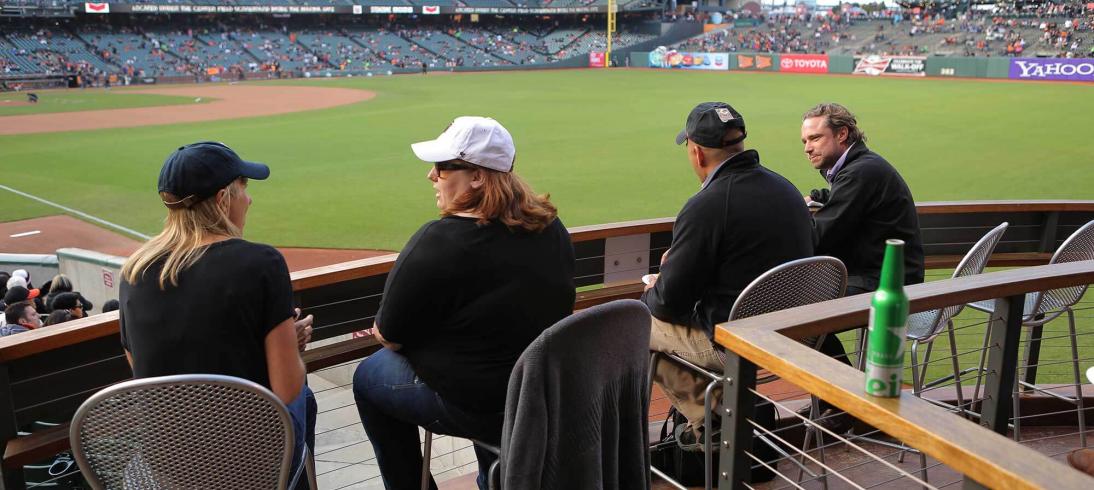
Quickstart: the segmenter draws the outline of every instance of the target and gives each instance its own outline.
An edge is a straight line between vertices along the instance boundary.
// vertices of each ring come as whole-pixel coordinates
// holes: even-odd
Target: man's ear
[[[699,145],[692,145],[691,150],[694,154],[696,163],[699,167],[703,167],[705,164],[705,154],[702,149]]]
[[[849,128],[845,127],[841,127],[837,133],[837,141],[841,144],[847,144],[849,136]]]

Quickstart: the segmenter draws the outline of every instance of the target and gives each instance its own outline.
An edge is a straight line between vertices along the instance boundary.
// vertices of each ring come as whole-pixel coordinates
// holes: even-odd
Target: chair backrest
[[[509,381],[500,455],[502,488],[649,488],[648,415],[649,405],[648,376],[651,317],[645,304],[634,300],[618,300],[576,312],[547,329],[525,349],[515,365]]]
[[[95,488],[178,488],[285,489],[287,484],[293,452],[293,427],[287,409],[269,390],[251,381],[221,375],[177,375],[133,380],[108,387],[92,396],[79,407],[71,423],[70,438],[73,454],[83,474]]]
[[[844,295],[847,283],[847,271],[845,265],[837,258],[826,256],[817,256],[792,261],[776,266],[758,277],[747,286],[738,297],[731,310],[729,320],[735,320],[781,310],[839,298]]]
[[[1094,260],[1094,219],[1081,227],[1064,241],[1054,254],[1049,263],[1052,264]],[[1076,304],[1082,297],[1088,286],[1084,285],[1051,290],[1040,293],[1034,301],[1034,315],[1046,313]]]
[[[991,255],[1009,226],[1009,222],[1003,222],[979,239],[964,256],[955,269],[951,277],[955,278],[976,275],[982,273]],[[935,318],[930,336],[937,335],[949,320],[961,312],[965,304],[961,303],[937,310],[937,314]]]

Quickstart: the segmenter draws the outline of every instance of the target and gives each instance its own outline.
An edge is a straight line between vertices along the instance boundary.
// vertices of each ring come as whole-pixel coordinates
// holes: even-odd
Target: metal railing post
[[[1004,298],[1000,298],[995,301],[994,312],[988,326],[990,330],[989,339],[989,348],[985,386],[985,400],[983,401],[980,424],[1004,436],[1007,434],[1018,360],[1018,352],[1025,295],[1020,294]]]
[[[731,488],[736,489],[744,488],[744,483],[751,482],[751,473],[752,461],[746,453],[751,452],[754,431],[749,421],[754,418],[756,398],[752,391],[755,385],[756,373],[756,366],[751,362],[730,351],[726,351],[725,376],[723,383],[723,403],[720,409],[721,419],[721,442],[718,473],[718,488],[725,489]]]
[[[1021,334],[1025,294],[995,299],[994,312],[988,324],[989,334],[988,354],[985,379],[985,397],[981,406],[980,425],[1006,437],[1008,430],[1008,421],[1011,414],[1017,372],[1018,350]],[[963,484],[964,490],[978,490],[988,488],[965,476]]]

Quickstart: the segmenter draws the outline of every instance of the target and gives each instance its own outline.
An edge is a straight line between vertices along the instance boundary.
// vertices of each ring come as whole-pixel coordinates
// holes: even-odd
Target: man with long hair
[[[924,281],[924,257],[915,203],[909,188],[895,168],[881,156],[866,147],[866,134],[857,126],[857,118],[844,105],[822,102],[802,115],[801,140],[810,163],[830,185],[830,189],[813,190],[804,200],[819,208],[814,214],[816,253],[838,257],[848,268],[847,296],[861,294],[877,290],[886,240],[892,238],[904,240],[905,284],[916,284]],[[851,420],[822,399],[820,416],[817,423],[835,432],[844,432],[851,428]],[[834,335],[827,335],[820,351],[849,365],[850,361],[840,340]],[[805,406],[799,413],[807,416],[809,407]]]

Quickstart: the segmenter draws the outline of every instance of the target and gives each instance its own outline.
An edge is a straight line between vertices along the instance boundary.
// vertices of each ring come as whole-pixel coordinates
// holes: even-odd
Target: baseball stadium
[[[1084,0],[922,1],[624,0],[0,0],[0,400],[1,488],[392,489],[1094,488],[1094,297],[1094,146],[1086,129],[1094,112],[1094,4]]]

